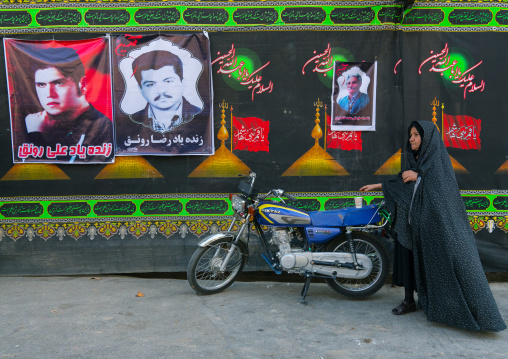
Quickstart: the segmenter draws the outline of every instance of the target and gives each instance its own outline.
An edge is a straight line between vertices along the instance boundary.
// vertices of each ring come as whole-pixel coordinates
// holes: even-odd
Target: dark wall
[[[406,128],[412,120],[432,120],[432,103],[434,99],[444,105],[444,112],[452,116],[467,115],[481,120],[481,150],[467,150],[450,148],[449,153],[470,173],[456,175],[461,189],[478,193],[491,202],[496,197],[490,191],[497,190],[505,197],[508,190],[508,173],[497,171],[508,158],[508,123],[505,119],[508,103],[505,99],[504,90],[508,73],[506,52],[500,50],[508,43],[505,34],[492,32],[407,32],[389,30],[369,31],[307,31],[296,31],[210,32],[212,60],[234,47],[238,53],[254,54],[258,67],[270,63],[260,72],[263,84],[273,83],[273,91],[254,94],[245,86],[231,85],[217,63],[212,66],[214,98],[214,135],[220,129],[221,109],[218,105],[224,100],[234,109],[234,115],[241,117],[256,117],[270,122],[270,152],[233,151],[257,175],[262,189],[279,188],[313,198],[349,196],[364,184],[383,181],[391,175],[374,175],[376,171],[406,143]],[[48,220],[55,230],[63,228],[64,234],[60,239],[56,233],[46,237],[37,231],[47,219],[21,220],[2,218],[0,237],[0,274],[42,274],[183,271],[197,241],[210,231],[214,223],[224,224],[225,218],[216,219],[213,215],[191,216],[184,211],[178,218],[165,216],[153,217],[92,218]],[[378,61],[376,132],[362,132],[362,150],[328,149],[328,153],[348,171],[348,176],[281,176],[284,172],[315,144],[311,134],[316,118],[315,103],[318,99],[330,107],[331,82],[314,69],[318,67],[311,59],[327,49],[328,45],[336,55],[347,61]],[[233,177],[188,177],[207,157],[200,156],[163,157],[145,156],[145,160],[160,173],[162,177],[95,179],[106,165],[57,165],[70,179],[64,180],[0,180],[1,193],[4,202],[20,200],[49,201],[43,197],[61,196],[60,200],[73,200],[77,195],[93,204],[102,196],[120,195],[121,199],[154,194],[162,194],[185,201],[195,195],[224,194],[235,191],[238,179]],[[490,202],[480,215],[484,222],[493,217],[497,225],[492,233],[480,226],[477,235],[481,257],[488,270],[506,270],[507,228],[502,219],[507,213],[494,208]],[[484,80],[484,89],[465,93],[463,88],[446,80],[427,63],[423,64],[431,55],[442,51],[446,45],[467,59],[469,68],[481,62],[473,71],[476,85]],[[11,137],[5,71],[0,72],[0,179],[12,169]],[[157,230],[153,238],[146,229],[138,236],[129,232],[123,237],[119,234],[105,237],[99,230],[94,238],[89,228],[104,228],[109,220],[118,230],[122,225],[132,229],[136,220],[147,226],[156,225]],[[49,35],[22,35],[32,39],[77,39],[99,35],[73,33]],[[173,221],[179,230],[166,237],[161,234],[161,224]],[[67,231],[76,220],[88,232],[74,237]],[[182,230],[184,223],[189,229],[201,220],[207,227],[203,230]],[[18,237],[12,234],[15,223],[21,224],[25,231]],[[324,107],[320,107],[320,124],[324,130]],[[437,108],[438,126],[441,120],[441,107]],[[479,213],[472,207],[471,219]],[[267,269],[261,262],[253,267]],[[222,144],[215,138],[216,149]],[[36,232],[30,237],[30,227]],[[226,118],[229,123],[229,109]]]

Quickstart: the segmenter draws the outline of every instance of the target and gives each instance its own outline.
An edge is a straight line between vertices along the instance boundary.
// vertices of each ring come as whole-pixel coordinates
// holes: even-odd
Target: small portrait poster
[[[116,35],[114,41],[113,59],[114,67],[114,91],[117,155],[129,156],[136,155],[210,155],[214,153],[211,68],[209,40],[206,33],[178,35],[167,34],[147,35]]]
[[[10,113],[13,156],[13,163],[37,162],[42,163],[109,163],[114,161],[114,125],[112,121],[112,98],[110,64],[110,38],[106,36],[98,38],[70,41],[36,41],[4,38],[4,43]]]
[[[334,64],[334,73],[332,93],[331,116],[331,131],[375,131],[376,119],[376,96],[377,62],[344,62],[336,61]]]

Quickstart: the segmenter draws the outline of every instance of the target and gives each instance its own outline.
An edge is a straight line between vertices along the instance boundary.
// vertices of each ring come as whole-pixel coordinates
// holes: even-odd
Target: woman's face
[[[419,133],[415,127],[412,127],[410,131],[410,136],[409,140],[411,147],[412,150],[414,151],[418,150],[421,144],[421,137]]]

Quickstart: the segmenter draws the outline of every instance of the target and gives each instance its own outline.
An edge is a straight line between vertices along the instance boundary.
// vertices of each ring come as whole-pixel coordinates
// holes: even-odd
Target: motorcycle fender
[[[198,243],[199,248],[200,247],[206,247],[208,246],[215,241],[221,239],[227,239],[231,240],[231,241],[235,239],[235,235],[230,233],[218,233],[206,237]]]

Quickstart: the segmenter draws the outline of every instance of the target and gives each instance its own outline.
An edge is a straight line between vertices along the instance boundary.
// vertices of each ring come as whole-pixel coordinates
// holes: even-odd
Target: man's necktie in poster
[[[376,96],[377,62],[340,62],[338,61],[334,63],[334,72],[332,96],[332,116],[331,131],[375,131],[376,119]]]
[[[72,41],[34,41],[10,39],[4,39],[11,123],[11,131],[14,163],[30,162],[51,163],[95,163],[114,162],[114,126],[112,122],[112,102],[109,54],[109,36],[92,39]]]
[[[117,145],[116,155],[210,155],[214,153],[213,133],[212,88],[210,65],[209,40],[206,34],[192,34],[190,35],[121,35],[115,36],[113,53],[115,116],[117,127],[116,141]]]

